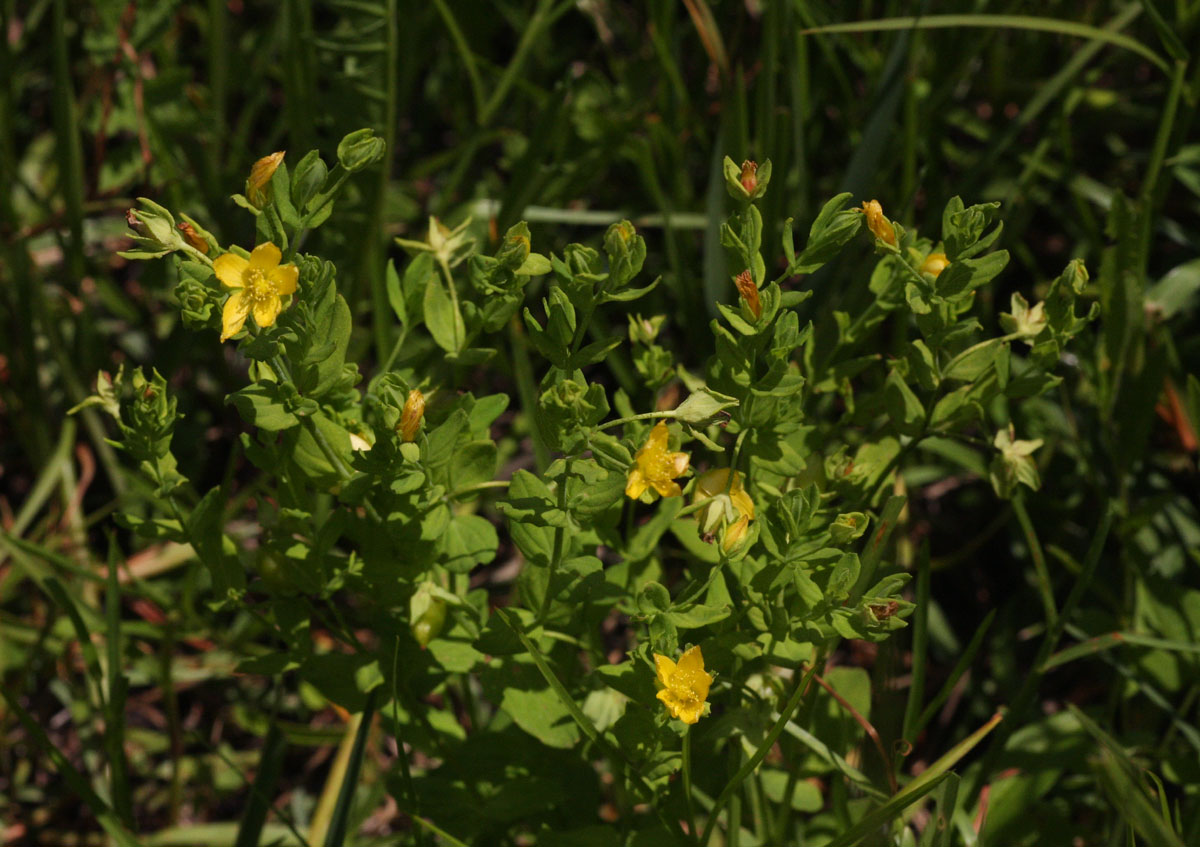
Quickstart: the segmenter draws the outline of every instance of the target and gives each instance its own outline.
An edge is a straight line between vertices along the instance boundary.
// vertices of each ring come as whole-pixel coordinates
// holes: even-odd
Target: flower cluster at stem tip
[[[677,718],[690,725],[696,723],[703,714],[713,677],[705,671],[704,662],[700,647],[696,645],[690,648],[681,655],[677,663],[664,655],[654,654],[658,682],[662,687],[655,696],[664,704],[672,717]]]

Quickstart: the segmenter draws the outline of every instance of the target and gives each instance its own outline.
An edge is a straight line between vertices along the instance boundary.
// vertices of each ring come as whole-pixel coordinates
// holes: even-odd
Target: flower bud
[[[338,145],[337,152],[338,159],[341,166],[351,173],[361,170],[378,161],[383,157],[385,150],[385,143],[383,139],[375,135],[374,131],[368,127],[351,133],[345,136]]]
[[[744,514],[732,524],[726,526],[720,538],[722,550],[728,555],[736,552],[745,540],[749,530],[750,516]]]
[[[413,389],[409,394],[404,405],[399,428],[401,436],[403,442],[407,443],[415,441],[418,432],[423,418],[425,407],[425,398],[419,390]]]
[[[937,252],[929,254],[925,259],[920,267],[920,272],[930,274],[935,277],[939,276],[940,274],[950,263],[945,253]]]
[[[1007,333],[1016,335],[1030,345],[1034,344],[1033,339],[1037,337],[1047,325],[1047,317],[1044,303],[1040,302],[1031,307],[1020,293],[1014,292],[1011,298],[1011,313],[1001,313],[999,319],[1001,326]]]
[[[762,315],[762,306],[760,301],[758,288],[749,270],[744,270],[735,277],[735,284],[745,307],[755,321]]]
[[[428,602],[428,606],[423,613],[411,623],[411,632],[422,649],[426,648],[430,642],[440,634],[444,627],[446,615],[446,603],[438,597],[431,597]]]
[[[654,343],[666,318],[665,314],[644,318],[639,314],[635,316],[631,314],[628,318],[629,327],[628,332],[631,343],[649,345]]]
[[[740,183],[748,195],[752,195],[757,187],[758,183],[757,175],[758,167],[757,163],[752,160],[744,160],[741,166]]]
[[[754,503],[743,487],[743,475],[728,468],[711,469],[700,476],[696,484],[695,502],[707,501],[697,513],[700,534],[707,541],[720,535],[723,552],[734,553],[744,541],[749,529],[749,524],[755,517]]]
[[[176,225],[187,244],[199,252],[206,255],[208,254],[210,248],[208,243],[197,231],[193,225],[187,222],[181,222]]]
[[[760,167],[754,160],[744,160],[740,167],[727,155],[723,162],[723,173],[727,190],[731,196],[740,201],[753,201],[762,197],[766,192],[771,176],[771,160],[765,160]]]
[[[877,239],[891,246],[896,246],[895,230],[892,225],[884,215],[881,204],[875,199],[868,202],[863,202],[862,211],[866,218],[868,227]]]
[[[271,180],[280,163],[283,159],[286,151],[278,151],[256,161],[252,167],[246,183],[246,199],[257,209],[262,209],[267,203],[269,199],[268,187]]]

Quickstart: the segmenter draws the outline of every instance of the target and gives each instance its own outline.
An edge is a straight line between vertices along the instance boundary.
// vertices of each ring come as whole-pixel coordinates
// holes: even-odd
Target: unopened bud
[[[246,198],[256,209],[262,209],[268,202],[267,188],[286,151],[278,151],[256,161],[252,167],[246,186]]]
[[[743,302],[756,321],[762,314],[762,307],[757,286],[754,281],[750,270],[743,270],[735,279],[735,284]]]
[[[411,623],[411,632],[421,648],[426,648],[430,642],[440,634],[444,626],[446,617],[446,603],[440,598],[434,597],[429,599],[429,604],[423,613]]]
[[[866,218],[868,227],[878,240],[893,246],[897,243],[894,228],[884,215],[881,204],[875,199],[868,202],[863,202],[862,211]]]
[[[746,193],[752,195],[757,187],[758,183],[757,173],[758,169],[758,164],[752,160],[744,160],[741,166],[740,182]]]
[[[920,268],[920,272],[930,274],[936,278],[950,263],[945,253],[935,252],[926,257]]]
[[[402,440],[406,443],[414,441],[420,428],[425,408],[425,398],[419,390],[414,389],[409,393],[403,409],[399,428]]]
[[[140,236],[145,237],[149,237],[149,232],[147,227],[139,218],[135,209],[128,209],[126,213],[126,222],[128,227],[135,233]]]

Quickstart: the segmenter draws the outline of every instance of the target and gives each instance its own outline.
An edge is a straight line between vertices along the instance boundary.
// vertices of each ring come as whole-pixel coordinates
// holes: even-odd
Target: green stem
[[[448,262],[439,256],[437,262],[442,272],[454,310],[455,314],[461,316],[461,312],[458,295]],[[455,332],[455,336],[454,340],[456,349],[461,351],[464,340],[458,336],[458,331],[459,321],[454,321]]]
[[[691,744],[692,726],[688,725],[685,730],[682,742],[682,780],[685,799],[688,829],[688,833],[694,838],[696,834],[696,820],[694,810],[691,771]]]
[[[510,480],[492,480],[465,486],[454,491],[446,496],[451,499],[470,493],[483,490],[506,488],[510,485]]]
[[[1177,114],[1179,101],[1183,93],[1187,66],[1187,61],[1176,61],[1171,74],[1170,88],[1161,116],[1146,174],[1143,180],[1140,199],[1141,213],[1140,253],[1144,264],[1148,262],[1153,218],[1151,210],[1175,119]]]
[[[554,580],[563,555],[565,543],[565,528],[559,525],[555,530],[553,550],[546,585],[537,618],[539,623],[544,621],[548,612],[552,598],[552,589]],[[557,494],[557,507],[561,512],[566,512],[567,504],[567,490],[571,467],[572,457],[568,456],[564,460],[564,465]]]
[[[379,370],[379,374],[389,373],[406,339],[408,326],[407,324],[402,324],[400,334]]]
[[[552,22],[554,18],[569,8],[573,7],[575,3],[564,3],[559,9],[552,12],[553,0],[541,0],[525,27],[513,57],[505,69],[491,95],[478,114],[478,122],[481,127],[486,126],[496,111],[501,106],[508,91],[515,82],[530,53],[541,37],[542,30]]]
[[[544,472],[551,462],[550,452],[541,429],[536,411],[537,389],[531,361],[519,321],[513,320],[509,326],[509,334],[513,374],[517,387],[522,409],[529,410],[528,418],[536,465],[539,472]]]
[[[616,419],[602,423],[595,428],[598,430],[603,430],[624,425],[641,420],[662,419],[674,419],[676,416],[676,411],[672,410],[670,411],[659,411],[639,414],[628,417]]]
[[[395,638],[392,668],[392,710],[394,739],[397,746],[397,757],[400,763],[403,787],[410,804],[410,817],[416,820],[419,813],[418,797],[413,780],[403,737],[399,712],[399,698],[397,690],[398,683],[400,638]],[[424,831],[415,827],[414,837],[418,847],[424,844]]]
[[[473,55],[462,31],[452,13],[443,0],[434,0],[434,6],[441,17],[458,52],[468,76],[478,123],[483,124],[482,116],[484,108],[483,87]]]
[[[1047,626],[1052,626],[1059,617],[1053,594],[1052,582],[1040,543],[1030,517],[1024,505],[1024,494],[1012,498],[1012,505],[1027,541],[1037,578],[1038,586]]]

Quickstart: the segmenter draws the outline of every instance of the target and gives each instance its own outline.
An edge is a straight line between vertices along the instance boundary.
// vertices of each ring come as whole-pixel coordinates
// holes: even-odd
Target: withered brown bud
[[[750,312],[756,320],[761,317],[762,309],[758,289],[748,268],[735,277],[735,284],[740,295]]]
[[[202,237],[190,223],[185,222],[181,222],[176,225],[189,245],[201,253],[207,255],[209,251],[209,245],[206,240]]]

